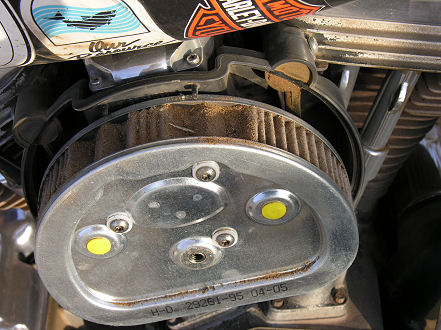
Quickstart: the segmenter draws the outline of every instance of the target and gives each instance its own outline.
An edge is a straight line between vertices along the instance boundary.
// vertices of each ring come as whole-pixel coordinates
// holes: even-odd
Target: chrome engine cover
[[[329,283],[345,272],[355,258],[358,245],[357,227],[352,205],[349,180],[336,152],[320,134],[303,121],[285,112],[260,105],[238,109],[225,102],[192,106],[171,110],[174,106],[166,105],[162,108],[143,110],[145,115],[158,115],[157,126],[166,128],[154,139],[142,138],[149,143],[121,149],[82,168],[75,173],[61,170],[68,167],[69,157],[61,157],[48,171],[41,195],[41,219],[37,235],[36,258],[39,273],[50,293],[64,308],[85,319],[102,324],[117,325],[140,324],[305,293]],[[257,127],[256,136],[246,139],[233,129],[242,110]],[[185,117],[215,111],[223,129],[211,129],[195,119],[189,123]],[[286,136],[271,136],[275,124],[280,132],[280,120],[286,129]],[[131,141],[130,124],[119,122],[127,130],[127,141]],[[251,126],[242,121],[245,130],[250,131]],[[151,128],[147,135],[154,136]],[[258,116],[249,116],[254,111]]]

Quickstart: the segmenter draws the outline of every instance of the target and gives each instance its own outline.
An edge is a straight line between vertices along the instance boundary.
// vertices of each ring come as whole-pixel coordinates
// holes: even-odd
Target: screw
[[[109,228],[116,233],[123,233],[129,229],[129,224],[126,220],[122,219],[114,219],[116,220],[112,220],[109,225]]]
[[[216,237],[216,242],[222,247],[229,247],[234,244],[235,240],[234,238],[231,234],[225,233],[223,234],[221,234]]]
[[[196,178],[201,181],[206,182],[213,181],[216,176],[216,172],[214,168],[208,166],[204,166],[199,168],[198,168],[195,174]]]
[[[272,307],[275,308],[279,309],[279,308],[283,307],[284,303],[284,299],[275,299],[277,300],[272,300],[271,303]]]
[[[106,222],[107,227],[111,230],[116,233],[125,233],[132,229],[132,220],[129,214],[122,212],[112,213],[107,219]]]
[[[92,87],[93,86],[96,87],[100,85],[101,83],[101,79],[97,77],[95,78],[93,78],[90,83]]]
[[[331,294],[333,299],[336,304],[340,305],[344,304],[347,300],[347,296],[346,289],[341,287],[342,288],[333,288]]]
[[[186,58],[187,63],[191,65],[196,65],[200,64],[201,58],[200,60],[200,56],[196,53],[192,52]]]
[[[228,248],[233,246],[237,243],[238,239],[238,235],[235,229],[228,227],[224,227],[222,228],[218,228],[212,235],[212,239],[219,247],[224,248]]]

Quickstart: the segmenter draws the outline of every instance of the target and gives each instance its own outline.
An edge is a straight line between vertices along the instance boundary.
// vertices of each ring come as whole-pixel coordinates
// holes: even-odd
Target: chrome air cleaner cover
[[[299,119],[285,112],[264,106],[234,105],[229,102],[194,102],[170,104],[134,111],[111,123],[105,123],[69,145],[61,156],[49,167],[41,192],[40,223],[37,236],[36,261],[40,275],[50,293],[64,308],[87,320],[109,325],[130,325],[146,323],[304,293],[324,285],[341,275],[351,264],[357,251],[358,241],[356,222],[351,202],[350,185],[343,165],[334,150],[318,132]],[[71,157],[81,153],[83,157]]]

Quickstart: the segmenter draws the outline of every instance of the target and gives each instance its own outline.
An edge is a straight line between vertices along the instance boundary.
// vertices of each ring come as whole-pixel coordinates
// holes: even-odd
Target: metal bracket
[[[390,72],[377,97],[362,129],[361,135],[365,159],[365,178],[362,185],[362,192],[366,187],[367,183],[375,178],[379,171],[388,153],[388,148],[387,144],[408,99],[419,78],[419,73],[412,71],[407,72],[395,71]],[[357,204],[361,196],[354,201]]]

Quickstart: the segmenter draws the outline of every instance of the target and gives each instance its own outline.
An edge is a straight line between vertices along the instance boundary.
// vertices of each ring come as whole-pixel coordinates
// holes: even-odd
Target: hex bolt
[[[198,168],[195,174],[196,178],[200,181],[204,182],[208,182],[213,181],[216,176],[216,172],[214,168],[208,166],[205,166]]]
[[[114,232],[119,234],[129,232],[127,231],[131,230],[132,225],[132,221],[131,217],[127,214],[122,212],[118,212],[118,213],[111,214],[107,219],[106,223],[108,228]]]
[[[331,292],[332,297],[335,303],[339,305],[340,305],[344,304],[347,300],[347,293],[345,288],[341,287],[339,288],[333,288]]]
[[[229,247],[234,244],[235,240],[234,238],[231,234],[225,233],[223,234],[221,234],[216,237],[216,242],[222,247]]]
[[[275,299],[277,300],[272,300],[271,303],[272,307],[278,309],[283,307],[284,303],[284,299]]]
[[[188,55],[187,54],[186,60],[188,64],[192,65],[196,65],[200,64],[201,60],[199,55],[197,53],[193,52]]]

